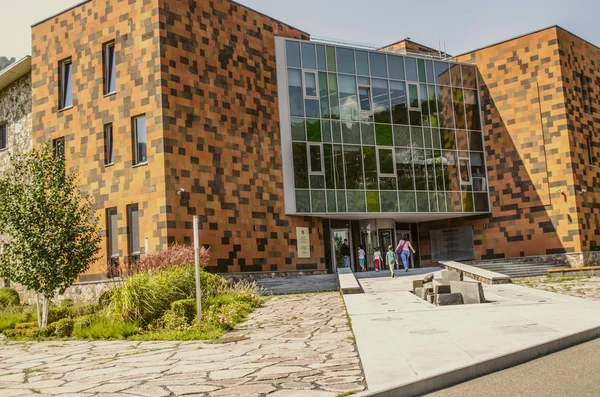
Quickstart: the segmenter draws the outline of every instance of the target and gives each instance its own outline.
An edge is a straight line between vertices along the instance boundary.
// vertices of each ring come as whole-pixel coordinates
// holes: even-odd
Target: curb
[[[521,364],[532,360],[544,355],[556,352],[578,344],[592,340],[600,335],[600,326],[552,340],[514,352],[494,357],[484,361],[452,370],[415,381],[375,391],[366,391],[356,394],[355,397],[384,397],[419,396],[436,391],[485,375]]]

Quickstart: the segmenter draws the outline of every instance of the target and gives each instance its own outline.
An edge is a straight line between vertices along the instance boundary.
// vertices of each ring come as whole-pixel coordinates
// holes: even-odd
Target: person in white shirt
[[[359,262],[361,269],[362,272],[366,271],[365,266],[365,252],[361,245],[359,247],[358,254]]]
[[[375,248],[374,255],[374,260],[376,271],[378,272],[380,271],[381,257],[381,252],[379,248]]]

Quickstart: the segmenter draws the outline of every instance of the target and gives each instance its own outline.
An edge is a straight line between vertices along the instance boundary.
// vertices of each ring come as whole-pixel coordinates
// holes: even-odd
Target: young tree
[[[0,276],[23,285],[38,294],[38,324],[41,328],[47,325],[48,304],[56,292],[62,294],[96,259],[101,239],[98,228],[97,221],[93,216],[92,203],[90,197],[83,197],[76,185],[77,173],[65,173],[65,164],[63,156],[55,153],[47,143],[41,149],[11,156],[12,168],[0,177],[0,235],[3,243],[0,253]],[[42,299],[42,315],[39,310],[39,299],[40,295]]]

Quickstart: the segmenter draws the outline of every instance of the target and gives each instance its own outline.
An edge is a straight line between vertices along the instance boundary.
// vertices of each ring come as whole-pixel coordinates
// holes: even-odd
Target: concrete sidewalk
[[[510,284],[498,285],[483,285],[487,300],[491,302],[486,304],[437,307],[429,304],[410,293],[413,279],[421,278],[422,274],[401,273],[396,279],[391,279],[387,271],[387,277],[359,278],[365,294],[343,296],[350,316],[368,386],[369,392],[411,382],[518,351],[575,333],[600,326],[600,304],[582,299],[531,289]]]

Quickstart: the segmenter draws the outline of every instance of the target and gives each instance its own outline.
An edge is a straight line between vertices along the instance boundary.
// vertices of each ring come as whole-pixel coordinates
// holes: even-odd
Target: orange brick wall
[[[473,226],[476,259],[484,259],[538,255],[581,251],[576,197],[573,191],[572,161],[570,156],[571,144],[565,94],[561,76],[561,60],[557,28],[551,28],[457,57],[458,61],[474,63],[478,66],[491,205],[492,215],[420,224],[421,254],[424,264],[430,263],[429,230],[452,226]],[[556,192],[559,188],[566,192],[564,196]]]
[[[144,247],[144,237],[148,237],[151,251],[163,247],[167,240],[166,215],[160,211],[165,205],[165,175],[161,118],[161,80],[158,25],[159,21],[156,2],[139,1],[93,0],[32,27],[32,49],[33,125],[34,145],[38,146],[44,142],[65,136],[67,168],[79,170],[82,191],[93,196],[101,228],[106,229],[105,208],[116,207],[119,214],[119,249],[122,258],[128,254],[126,205],[138,202],[140,211],[140,247]],[[133,168],[131,117],[146,113],[149,164]],[[58,63],[68,57],[72,57],[73,73],[73,108],[62,111],[58,111]],[[117,82],[117,93],[106,98],[103,94],[103,71],[102,54],[103,44],[115,39]],[[104,166],[103,124],[113,122],[115,162],[112,166]],[[107,255],[107,242],[104,238],[100,254],[103,258],[90,268],[87,275],[100,275],[104,273]]]
[[[235,271],[288,270],[325,268],[322,220],[315,218],[285,216],[276,77],[274,36],[309,38],[305,33],[230,1],[200,1],[193,3],[176,0],[160,0],[161,46],[165,151],[168,236],[170,240],[192,241],[191,219],[197,214],[201,222],[201,243],[209,245],[212,251],[211,269],[218,272]],[[310,227],[311,259],[296,259],[296,226]],[[187,190],[180,196],[175,195],[178,188]]]

